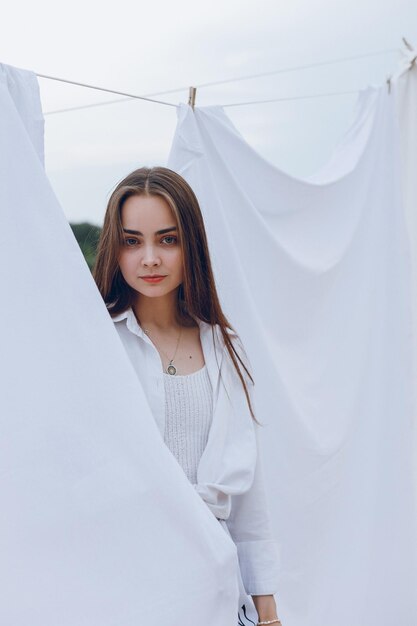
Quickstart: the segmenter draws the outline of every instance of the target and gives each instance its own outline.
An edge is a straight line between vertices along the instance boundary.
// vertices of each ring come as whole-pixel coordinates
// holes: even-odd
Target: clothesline
[[[345,95],[358,93],[358,89],[354,90],[337,92],[328,92],[316,94],[309,94],[301,96],[295,96],[271,99],[263,100],[249,101],[219,105],[223,108],[256,104],[270,103],[284,101],[290,101],[307,99],[331,96]],[[50,115],[70,111],[89,108],[94,108],[98,106],[119,102],[122,100],[116,100],[114,101],[85,105],[68,109],[57,110],[44,113],[44,115]],[[176,104],[171,106],[177,106]]]
[[[177,105],[167,102],[153,99],[149,97],[140,96],[106,88],[100,87],[78,82],[51,76],[41,74],[37,73],[36,75],[39,77],[57,81],[75,85],[91,89],[103,91],[108,93],[112,93],[120,95],[126,96],[130,99],[139,99],[157,103],[166,105],[176,107]]]
[[[37,77],[53,80],[84,87],[125,96],[124,98],[117,99],[106,102],[95,103],[46,112],[45,115],[48,115],[108,105],[136,99],[144,100],[174,107],[178,106],[176,104],[155,99],[154,97],[175,93],[189,89],[189,87],[182,87],[149,94],[144,96],[140,96],[69,80],[37,73]],[[207,82],[194,85],[197,89],[246,80],[249,80],[258,78],[308,69],[346,62],[360,59],[399,51],[396,47],[379,51],[313,63],[283,68],[261,73],[241,76],[223,80]],[[300,99],[330,95],[342,95],[348,92],[340,92],[331,94],[319,94],[276,99],[274,100],[245,102],[244,103],[228,104],[221,106],[239,106],[243,104],[255,104],[265,102],[270,102],[283,100]],[[357,91],[349,92],[354,93]]]
[[[223,84],[262,77],[270,76],[282,73],[286,73],[323,66],[341,63],[360,59],[373,56],[381,56],[379,55],[395,52],[399,52],[399,48],[391,48],[378,51],[334,59],[302,65],[293,66],[256,74],[248,75],[219,81],[203,83],[195,86],[198,88],[213,86]]]
[[[275,102],[301,100],[305,99],[332,96],[351,94],[358,93],[359,90],[349,90],[351,91],[330,92],[315,94],[278,98],[264,100],[250,101],[241,102],[222,105],[222,108],[255,104],[271,103]]]

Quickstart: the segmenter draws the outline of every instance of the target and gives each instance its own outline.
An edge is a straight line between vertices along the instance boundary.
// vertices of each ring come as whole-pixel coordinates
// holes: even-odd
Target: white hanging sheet
[[[0,624],[10,626],[137,626],[141,624],[180,626],[191,624],[229,626],[236,623],[238,594],[236,547],[196,492],[162,440],[138,380],[68,224],[42,168],[43,143],[41,139],[42,120],[35,75],[3,64],[0,68],[0,273],[3,298],[0,313],[1,376],[0,381]]]
[[[410,51],[404,60],[405,69],[400,74],[393,84],[393,93],[396,97],[398,116],[400,127],[401,149],[402,158],[401,162],[402,184],[408,237],[409,236],[412,267],[412,284],[413,320],[411,341],[413,345],[413,363],[414,381],[417,381],[417,68],[415,61],[410,69],[409,63],[416,53]],[[417,479],[417,384],[414,384],[414,474]]]
[[[385,89],[369,88],[359,94],[353,122],[326,167],[306,181],[289,176],[262,159],[245,141],[220,107],[191,108],[182,104],[168,165],[188,179],[202,206],[221,302],[248,350],[256,382],[257,415],[264,425],[260,433],[266,480],[275,532],[281,551],[281,584],[276,599],[283,626],[415,626],[417,622],[416,521],[412,467],[412,375],[410,257],[401,196],[398,125],[394,98]]]

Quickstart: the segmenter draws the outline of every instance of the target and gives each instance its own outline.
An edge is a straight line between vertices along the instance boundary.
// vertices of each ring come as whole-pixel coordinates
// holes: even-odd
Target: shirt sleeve
[[[226,522],[230,534],[237,548],[239,563],[243,584],[248,595],[265,595],[277,593],[279,584],[279,557],[278,546],[272,531],[270,513],[265,492],[262,459],[260,452],[259,443],[258,425],[253,421],[257,447],[257,457],[253,481],[251,487],[244,493],[232,496],[232,503],[230,515]],[[253,384],[247,378],[247,386],[254,411],[256,416],[256,409],[254,401]],[[247,356],[240,343],[240,354],[243,354],[245,364],[249,363]]]
[[[278,589],[279,567],[279,560],[278,547],[272,533],[270,516],[264,488],[262,462],[258,452],[253,483],[248,491],[241,494],[232,496],[231,513],[226,523],[232,538],[237,547],[239,563],[242,579],[246,592],[250,595],[264,595],[277,593]]]

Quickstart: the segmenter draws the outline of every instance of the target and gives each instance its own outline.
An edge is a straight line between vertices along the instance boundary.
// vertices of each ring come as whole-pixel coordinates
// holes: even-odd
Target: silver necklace
[[[178,337],[175,351],[173,357],[170,359],[169,355],[166,354],[150,336],[151,334],[149,330],[148,329],[144,329],[145,334],[150,337],[151,340],[156,346],[158,350],[164,354],[169,361],[169,365],[167,367],[166,373],[171,374],[169,375],[174,375],[177,373],[177,369],[173,363],[174,359],[176,355],[179,344],[180,339],[182,330],[182,327],[180,327],[180,331]]]

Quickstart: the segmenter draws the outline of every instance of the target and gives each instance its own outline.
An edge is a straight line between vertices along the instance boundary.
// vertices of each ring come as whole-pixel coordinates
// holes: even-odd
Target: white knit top
[[[165,422],[164,441],[181,466],[192,484],[197,484],[197,468],[202,454],[206,445],[212,420],[213,401],[211,385],[206,365],[199,370],[187,375],[170,375],[163,372],[165,391]]]

